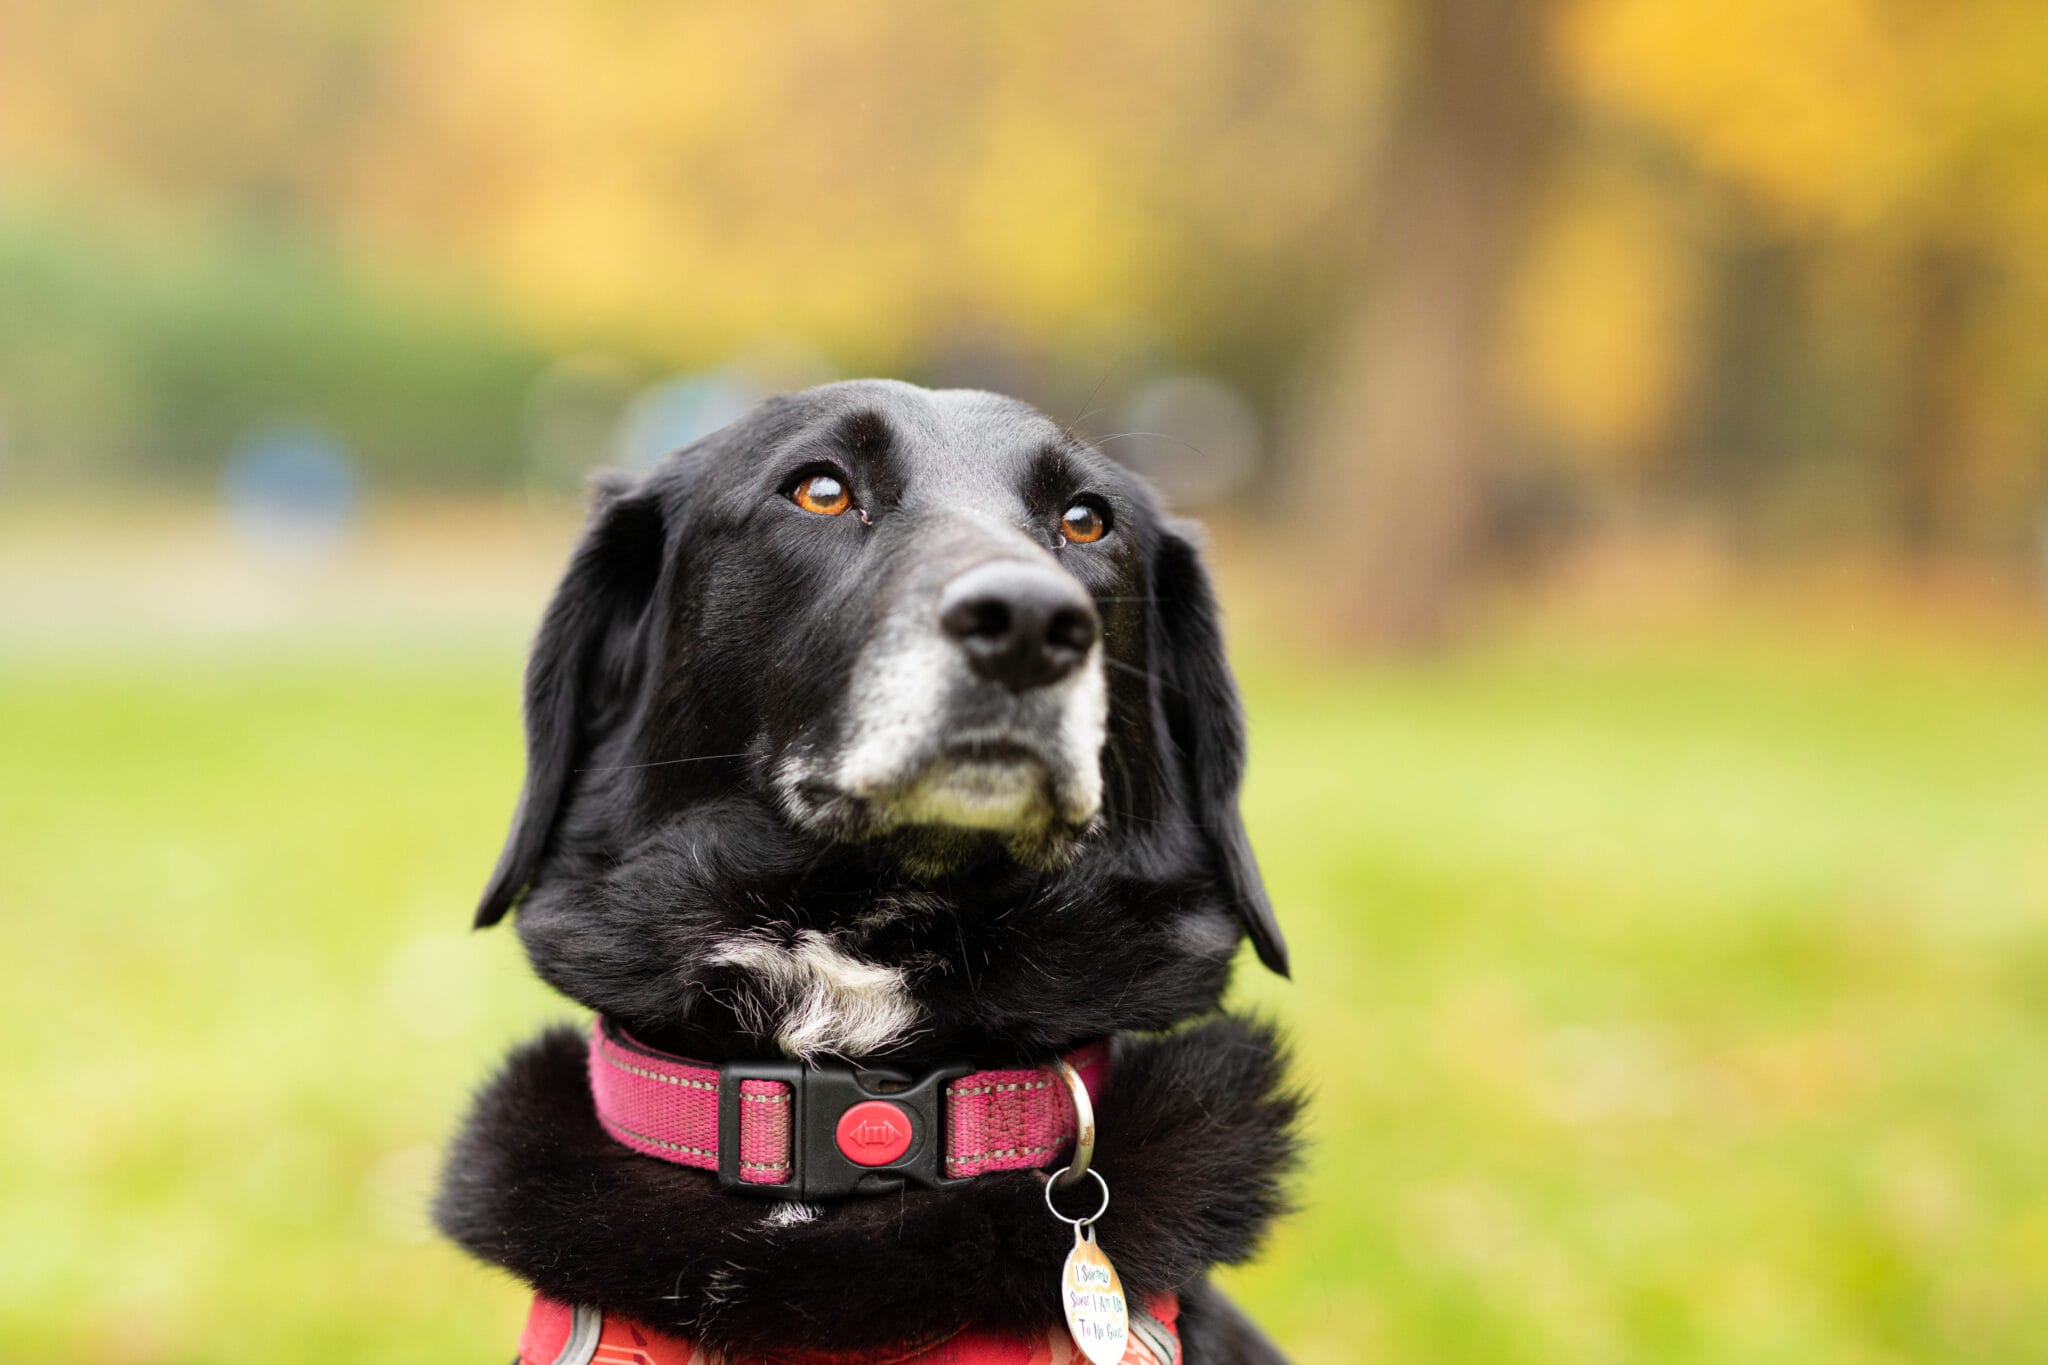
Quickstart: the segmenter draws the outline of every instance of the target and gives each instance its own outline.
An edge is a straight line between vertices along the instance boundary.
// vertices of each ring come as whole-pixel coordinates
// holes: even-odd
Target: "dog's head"
[[[528,774],[510,835],[477,913],[489,925],[520,901],[522,930],[542,972],[589,1004],[660,1028],[686,1007],[648,1018],[656,979],[684,999],[722,999],[704,964],[735,961],[733,945],[685,944],[661,911],[705,929],[688,905],[726,893],[735,907],[725,926],[752,941],[900,973],[875,944],[848,944],[852,926],[880,927],[905,905],[994,913],[1091,876],[1120,885],[1206,886],[1277,972],[1286,955],[1236,808],[1244,738],[1213,599],[1194,544],[1138,481],[1032,408],[995,395],[864,381],[779,398],[671,457],[641,481],[606,483],[534,645],[526,684]],[[893,947],[945,975],[944,952],[911,934]],[[1212,957],[1218,936],[1183,930]],[[934,941],[963,931],[928,925]],[[652,932],[661,943],[616,942]]]

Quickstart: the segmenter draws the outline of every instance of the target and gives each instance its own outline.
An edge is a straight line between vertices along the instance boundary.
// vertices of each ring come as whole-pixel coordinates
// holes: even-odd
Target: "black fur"
[[[1240,1365],[1286,1365],[1285,1357],[1236,1306],[1205,1280],[1201,1280],[1183,1290],[1180,1296],[1181,1315],[1179,1325],[1184,1362],[1228,1361]]]
[[[774,1203],[722,1192],[707,1174],[637,1155],[607,1137],[590,1111],[582,1033],[563,1028],[520,1050],[485,1091],[453,1155],[437,1212],[443,1229],[469,1249],[564,1301],[586,1302],[736,1353],[810,1344],[856,1349],[925,1338],[972,1323],[1038,1330],[1059,1319],[1055,1282],[1074,1235],[1043,1206],[1043,1181],[1032,1171],[981,1178],[966,1188],[854,1199],[822,1207],[816,1221],[783,1227],[766,1221]],[[1280,1182],[1295,1160],[1289,1132],[1299,1102],[1283,1085],[1281,1056],[1269,1030],[1222,1018],[1157,1040],[1123,1040],[1111,1090],[1101,1108],[1097,1162],[1114,1195],[1097,1232],[1134,1301],[1196,1284],[1211,1265],[1247,1258],[1284,1201]],[[1187,1353],[1189,1361],[1261,1357]],[[1084,1190],[1072,1198],[1077,1213],[1094,1197]]]
[[[902,969],[918,1026],[868,1056],[1001,1063],[1044,1059],[1101,1035],[1168,1029],[1216,1010],[1240,933],[1282,974],[1287,954],[1237,812],[1244,732],[1210,588],[1189,529],[1166,519],[1145,487],[1031,409],[1004,399],[863,382],[776,399],[637,480],[606,483],[537,638],[526,678],[528,774],[508,840],[476,913],[486,926],[517,905],[521,939],[543,978],[652,1046],[710,1061],[776,1055],[779,998],[718,951],[737,936],[784,945],[818,934],[855,959]],[[1025,1324],[1049,1313],[1065,1229],[1039,1209],[1035,1175],[841,1205],[814,1223],[764,1230],[754,1203],[719,1191],[710,1176],[633,1154],[603,1137],[592,1116],[577,1042],[552,1034],[517,1056],[481,1100],[456,1148],[437,1212],[450,1236],[548,1291],[734,1345],[859,1345],[958,1321]],[[837,753],[857,737],[846,697],[863,644],[923,609],[925,586],[990,553],[1041,553],[1087,588],[1100,619],[1109,703],[1100,814],[1023,836],[881,823],[859,801],[778,780],[795,760]],[[1221,1344],[1189,1359],[1257,1359],[1202,1276],[1208,1265],[1245,1256],[1276,1207],[1294,1110],[1265,1032],[1221,1021],[1156,1042],[1131,1042],[1103,1121],[1103,1160],[1117,1202],[1101,1233],[1130,1289],[1186,1288],[1194,1332]],[[860,514],[826,519],[798,509],[785,494],[796,479],[826,469],[853,488]],[[1062,544],[1058,517],[1078,497],[1098,501],[1114,530],[1098,544]],[[859,1296],[831,1271],[832,1248],[857,1247]],[[901,1276],[884,1285],[869,1270],[885,1239]]]

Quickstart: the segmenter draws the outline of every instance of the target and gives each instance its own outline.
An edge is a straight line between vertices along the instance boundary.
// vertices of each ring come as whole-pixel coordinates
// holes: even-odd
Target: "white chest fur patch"
[[[767,1225],[780,1227],[806,1224],[815,1221],[821,1212],[816,1206],[794,1201],[777,1201],[763,1219]]]
[[[741,1002],[741,1009],[759,1008],[766,1016],[749,1022],[764,1032],[772,1032],[787,1056],[808,1060],[829,1054],[855,1057],[869,1055],[907,1036],[917,1028],[921,1014],[908,993],[904,971],[863,961],[842,951],[827,935],[806,929],[790,944],[753,936],[729,939],[714,950],[709,960],[748,971],[758,986],[758,999]]]

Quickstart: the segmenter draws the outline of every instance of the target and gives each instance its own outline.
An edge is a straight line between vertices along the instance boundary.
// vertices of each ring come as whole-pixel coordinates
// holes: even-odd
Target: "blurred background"
[[[2048,9],[2032,0],[1410,0],[1003,7],[226,0],[10,1],[0,12],[0,965],[0,1358],[125,1362],[503,1358],[524,1296],[432,1238],[423,1204],[464,1096],[510,1044],[570,1010],[531,981],[511,935],[464,932],[517,791],[517,671],[595,468],[643,466],[777,390],[866,373],[1015,392],[1092,436],[1209,523],[1253,727],[1247,813],[1299,965],[1291,985],[1244,970],[1237,1000],[1287,1021],[1317,1102],[1301,1212],[1230,1286],[1301,1361],[2005,1362],[2048,1357]]]

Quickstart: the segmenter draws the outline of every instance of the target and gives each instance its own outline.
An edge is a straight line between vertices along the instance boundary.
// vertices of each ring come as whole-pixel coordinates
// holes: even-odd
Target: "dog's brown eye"
[[[852,506],[850,493],[841,480],[831,474],[815,474],[804,479],[795,486],[791,493],[792,500],[806,511],[825,516],[836,516],[847,512]]]
[[[1061,534],[1069,542],[1083,544],[1099,541],[1107,531],[1108,523],[1101,510],[1090,502],[1075,503],[1063,515],[1061,523]]]

